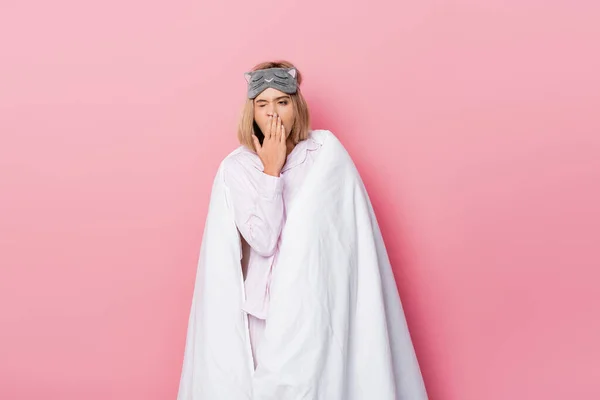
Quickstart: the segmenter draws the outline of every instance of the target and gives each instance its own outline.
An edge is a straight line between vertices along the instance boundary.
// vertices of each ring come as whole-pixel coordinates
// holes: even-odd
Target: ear
[[[250,81],[250,80],[252,77],[251,73],[247,72],[243,74],[245,75],[244,76],[248,84]]]
[[[297,72],[295,68],[289,68],[287,72],[294,78],[296,78]]]

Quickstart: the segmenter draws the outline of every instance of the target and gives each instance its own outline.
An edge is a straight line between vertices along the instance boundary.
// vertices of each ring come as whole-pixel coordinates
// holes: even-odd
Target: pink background
[[[304,92],[313,111],[314,128],[328,128],[338,135],[355,160],[371,194],[389,251],[431,400],[584,399],[600,398],[600,254],[600,77],[600,7],[596,1],[497,0],[326,2],[320,1],[252,2],[36,1],[3,0],[0,9],[0,399],[170,400],[176,397],[197,258],[212,180],[220,160],[237,145],[234,130],[245,93],[243,72],[262,60],[285,58],[296,63],[305,76]]]

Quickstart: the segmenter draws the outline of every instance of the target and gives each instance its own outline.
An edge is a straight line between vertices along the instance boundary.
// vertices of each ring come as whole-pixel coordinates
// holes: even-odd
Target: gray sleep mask
[[[292,94],[297,92],[297,73],[295,68],[271,68],[250,72],[246,72],[244,75],[248,84],[248,99],[255,99],[261,92],[270,87],[281,91],[288,94]]]

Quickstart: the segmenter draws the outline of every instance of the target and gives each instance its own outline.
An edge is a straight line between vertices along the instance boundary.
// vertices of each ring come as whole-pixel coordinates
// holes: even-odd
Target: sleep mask
[[[295,68],[269,68],[245,73],[244,75],[248,85],[248,99],[255,99],[261,92],[270,87],[288,94],[292,94],[297,92],[297,72]]]

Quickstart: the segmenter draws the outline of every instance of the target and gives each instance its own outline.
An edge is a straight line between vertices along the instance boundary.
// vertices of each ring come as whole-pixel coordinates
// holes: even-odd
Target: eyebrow
[[[274,99],[276,101],[282,99],[290,99],[290,96],[286,95],[282,96],[280,96]],[[258,103],[259,102],[267,102],[267,100],[265,99],[260,99],[255,101]]]

